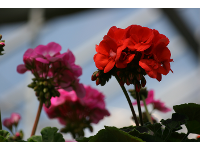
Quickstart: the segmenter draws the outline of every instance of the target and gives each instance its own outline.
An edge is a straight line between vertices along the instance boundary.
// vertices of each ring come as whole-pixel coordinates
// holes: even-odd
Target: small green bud
[[[38,88],[38,86],[35,86],[34,89],[35,92]]]
[[[43,91],[45,94],[48,90],[48,88],[44,88]]]
[[[48,84],[47,80],[46,82],[45,80],[43,83],[44,86],[47,86]]]

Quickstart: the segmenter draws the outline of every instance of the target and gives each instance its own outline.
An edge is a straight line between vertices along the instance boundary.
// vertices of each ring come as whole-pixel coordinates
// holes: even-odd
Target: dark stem
[[[35,133],[37,126],[40,116],[43,104],[43,103],[40,99],[40,101],[37,113],[33,127],[31,134],[31,136],[35,135]]]
[[[124,86],[125,85],[121,85],[119,86],[122,88],[122,92],[123,91],[126,98],[130,107],[132,114],[136,124],[136,126],[139,126],[139,123],[136,116],[134,109],[129,96]],[[116,79],[118,82],[120,84],[120,80],[118,76],[116,75],[115,74]]]
[[[141,109],[140,102],[139,92],[136,91],[136,84],[135,86],[136,97],[137,99],[137,104],[139,113],[140,123],[142,127],[143,125],[142,113]]]

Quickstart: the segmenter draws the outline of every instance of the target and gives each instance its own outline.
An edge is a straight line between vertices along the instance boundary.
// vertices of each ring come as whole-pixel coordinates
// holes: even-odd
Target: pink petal
[[[35,59],[38,61],[46,64],[49,64],[49,61],[40,57]]]
[[[21,74],[25,73],[28,69],[26,68],[24,64],[21,64],[17,66],[17,72]]]

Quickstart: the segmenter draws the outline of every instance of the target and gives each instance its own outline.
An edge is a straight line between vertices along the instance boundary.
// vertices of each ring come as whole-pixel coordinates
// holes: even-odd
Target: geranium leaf
[[[62,134],[61,133],[57,133],[58,129],[55,127],[46,127],[41,130],[42,137],[42,141],[45,142],[65,142],[65,141]]]
[[[186,125],[187,128],[189,133],[191,133],[200,134],[200,116],[199,118],[200,110],[200,105],[198,104],[193,103],[189,103],[187,104],[175,105],[173,108],[175,112],[180,113],[178,114],[182,114],[188,117],[188,119],[185,125]]]
[[[155,136],[161,137],[162,135],[162,127],[161,129],[162,125],[159,123],[153,123],[155,124],[151,124],[147,125],[147,129],[148,128],[152,131]]]
[[[91,136],[89,137],[82,137],[76,138],[76,141],[79,142],[87,142],[92,138],[95,136]]]
[[[129,132],[129,134],[133,136],[137,137],[143,140],[143,141],[150,142],[163,142],[163,140],[159,137],[155,135],[151,135],[146,133],[141,133],[135,129]]]
[[[5,137],[3,138],[8,139],[10,135],[10,133],[8,131],[4,130],[0,130],[0,136]]]
[[[0,142],[7,142],[8,140],[2,136],[0,136]]]
[[[123,131],[122,131],[115,127],[111,127],[105,126],[105,129],[100,130],[97,134],[90,139],[89,142],[142,142],[142,140],[127,133]]]
[[[35,135],[27,139],[28,142],[42,142],[42,136],[37,136]]]
[[[128,132],[132,131],[135,127],[131,125],[131,126],[120,128],[119,129],[123,131],[128,133]]]

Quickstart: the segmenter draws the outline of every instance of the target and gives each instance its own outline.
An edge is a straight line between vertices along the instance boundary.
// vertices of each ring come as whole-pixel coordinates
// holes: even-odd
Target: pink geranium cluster
[[[85,91],[86,89],[86,94],[84,98],[78,98],[75,92],[74,91],[68,92],[62,89],[57,90],[60,92],[60,97],[52,97],[51,100],[51,105],[48,109],[44,104],[43,107],[49,118],[58,118],[61,124],[65,125],[69,122],[78,122],[78,120],[86,119],[92,123],[93,123],[97,124],[100,120],[104,118],[104,116],[109,116],[110,114],[106,108],[105,109],[104,95],[95,89],[94,89],[89,86],[85,86],[84,84]]]
[[[148,93],[146,100],[145,98],[146,105],[151,104],[153,105],[153,109],[156,109],[160,111],[165,113],[171,111],[171,109],[165,106],[165,104],[159,100],[155,100],[154,97],[154,91],[153,90],[149,90]],[[137,101],[136,101],[131,104],[135,105],[137,104]],[[143,106],[144,105],[142,101],[141,102],[141,106]]]
[[[57,89],[61,88],[67,91],[72,91],[73,89],[76,93],[78,97],[84,97],[85,95],[85,91],[83,86],[84,85],[79,83],[79,81],[78,77],[82,74],[82,70],[80,66],[74,64],[75,62],[75,58],[73,54],[70,50],[62,54],[60,53],[61,49],[60,45],[54,42],[52,42],[46,45],[40,45],[33,49],[29,49],[24,53],[23,58],[24,64],[21,64],[17,66],[17,72],[22,74],[29,70],[30,71],[32,72],[37,79],[40,78],[47,79],[52,78],[53,80],[54,85]]]
[[[97,124],[100,120],[104,118],[104,116],[109,116],[110,114],[106,108],[105,109],[104,95],[95,89],[94,89],[89,86],[84,86],[86,93],[86,94],[84,98],[79,98],[74,91],[68,92],[62,89],[59,89],[60,97],[52,97],[50,101],[51,101],[51,105],[48,109],[45,104],[43,107],[49,118],[57,118],[62,125],[65,127],[60,130],[60,131],[64,133],[68,133],[69,132],[72,134],[73,138],[84,136],[84,129],[88,128],[92,133],[93,129],[93,126],[92,128],[91,123],[93,123]]]
[[[17,113],[12,113],[10,118],[5,118],[3,121],[3,125],[8,128],[8,129],[12,131],[12,130],[13,124],[16,128],[18,124],[20,119],[21,119],[21,116]]]

